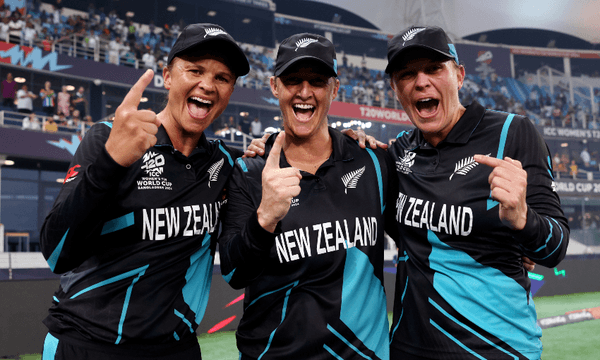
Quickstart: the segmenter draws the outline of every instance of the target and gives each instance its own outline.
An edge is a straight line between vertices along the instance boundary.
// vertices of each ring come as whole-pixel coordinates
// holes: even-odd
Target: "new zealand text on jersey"
[[[436,207],[436,203],[408,196],[400,192],[396,201],[396,221],[407,226],[418,228],[425,228],[435,232],[445,233],[451,235],[467,236],[471,233],[473,226],[473,210],[469,207],[443,204]]]
[[[348,220],[330,222],[326,222],[305,227],[287,231],[276,237],[276,248],[280,263],[295,261],[307,257],[313,256],[313,249],[311,246],[311,237],[316,243],[314,247],[316,252],[315,256],[357,246],[375,246],[377,239],[377,219],[374,217],[364,217],[361,219],[356,217],[353,225],[350,219],[351,232],[349,228]]]
[[[218,221],[221,202],[215,202],[215,203],[174,207],[150,209],[143,209],[143,217],[142,240],[162,240],[179,236],[190,237],[196,235],[201,235],[207,232],[213,232]]]

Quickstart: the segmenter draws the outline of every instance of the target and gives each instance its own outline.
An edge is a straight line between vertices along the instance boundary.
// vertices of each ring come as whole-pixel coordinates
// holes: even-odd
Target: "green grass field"
[[[592,320],[579,323],[556,327],[543,330],[542,342],[544,347],[542,358],[546,360],[562,360],[566,359],[589,360],[600,360],[600,320]],[[568,311],[600,306],[600,292],[594,293],[585,293],[548,297],[534,297],[538,318],[543,318],[563,314]],[[203,359],[210,360],[216,359],[221,360],[239,360],[239,355],[235,343],[235,332],[221,332],[209,335],[205,334],[198,337],[202,351]],[[18,360],[41,360],[41,356],[37,354],[20,356]],[[391,322],[391,312],[389,316]]]

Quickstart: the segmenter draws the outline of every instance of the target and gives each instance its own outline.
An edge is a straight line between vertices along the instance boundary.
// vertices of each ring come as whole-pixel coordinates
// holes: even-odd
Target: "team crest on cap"
[[[426,29],[427,28],[414,28],[410,30],[403,35],[402,34],[402,38],[404,41],[403,45],[404,47],[405,42],[409,41],[413,39],[415,35],[422,31]]]
[[[317,39],[309,38],[305,38],[298,40],[296,43],[296,47],[295,51],[296,51],[300,48],[304,48],[311,44],[312,43],[318,42],[318,40]]]
[[[224,30],[217,28],[208,28],[206,29],[205,30],[205,34],[204,38],[206,38],[208,36],[215,36],[223,34],[223,35],[227,35],[227,34]]]

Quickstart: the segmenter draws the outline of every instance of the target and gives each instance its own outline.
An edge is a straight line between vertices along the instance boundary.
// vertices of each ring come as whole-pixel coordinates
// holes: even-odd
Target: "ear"
[[[164,68],[163,66],[163,71],[164,87],[165,89],[170,90],[171,86],[171,81],[170,72],[167,67],[166,65]]]
[[[462,87],[464,82],[465,74],[465,70],[464,66],[460,65],[459,66],[457,70],[458,89],[459,91]]]
[[[333,91],[333,95],[332,100],[336,99],[339,91],[340,86],[340,82],[339,79],[335,78],[334,77],[335,85]]]
[[[278,93],[277,79],[275,76],[271,76],[270,79],[270,85],[273,96],[277,98],[277,99],[279,98]]]

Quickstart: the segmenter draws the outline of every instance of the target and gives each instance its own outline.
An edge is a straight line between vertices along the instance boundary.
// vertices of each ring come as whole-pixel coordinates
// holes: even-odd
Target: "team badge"
[[[295,51],[296,51],[300,48],[304,48],[311,44],[312,43],[318,42],[318,40],[317,39],[309,38],[305,38],[298,40],[296,43],[296,47]]]
[[[479,165],[479,163],[475,161],[473,156],[472,156],[461,160],[455,164],[455,169],[454,171],[449,178],[449,180],[452,180],[453,176],[456,174],[465,176],[469,172],[478,165]]]
[[[221,159],[210,167],[207,172],[209,173],[209,177],[208,186],[210,188],[212,182],[216,182],[218,178],[219,174],[220,171],[224,163],[224,159]]]
[[[347,174],[342,177],[341,179],[344,184],[345,188],[345,193],[347,194],[348,189],[356,189],[358,181],[365,171],[366,167],[364,165],[362,168],[358,169]]]

